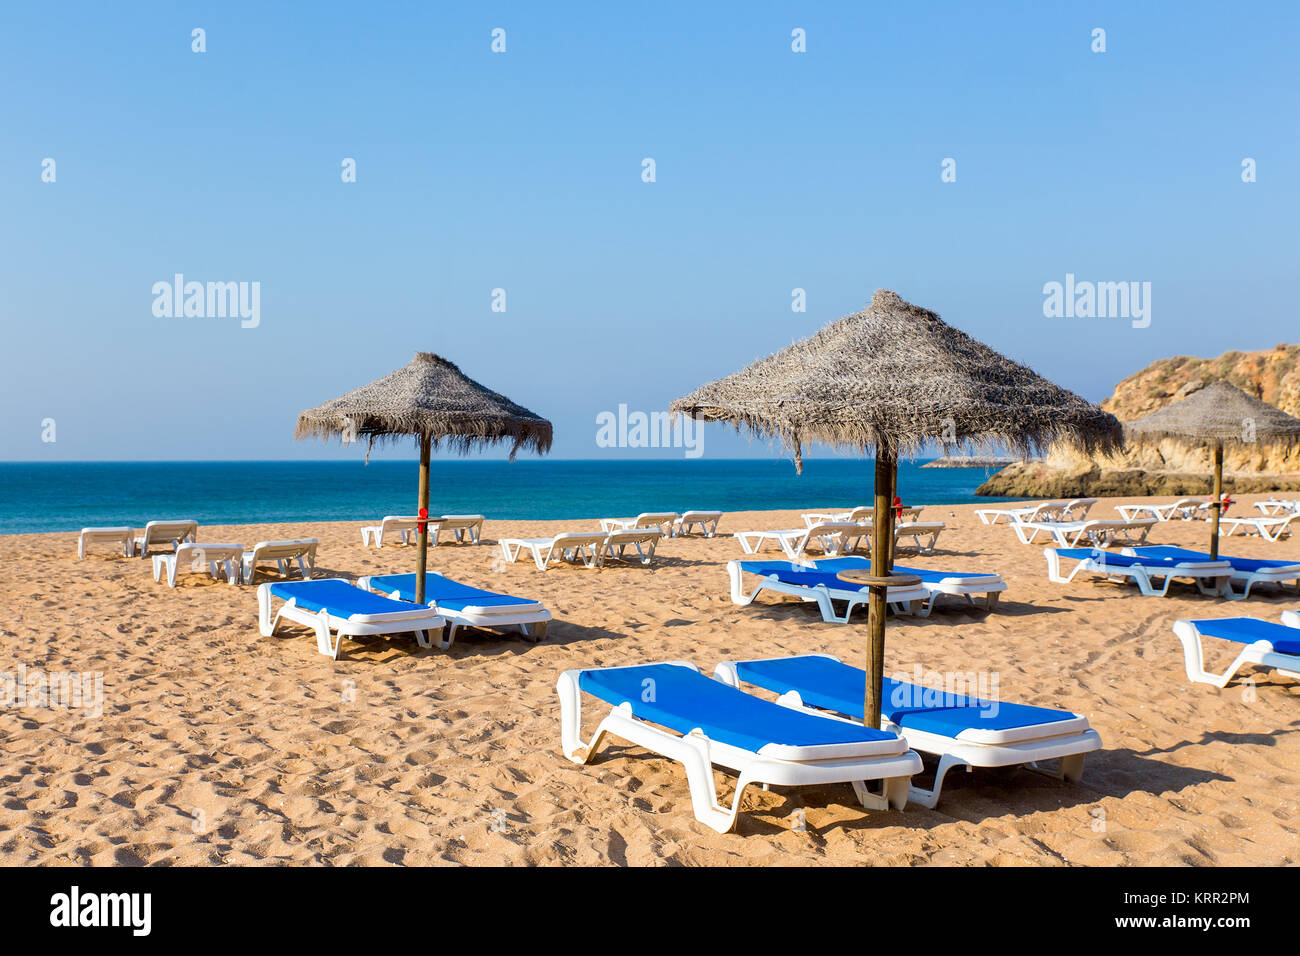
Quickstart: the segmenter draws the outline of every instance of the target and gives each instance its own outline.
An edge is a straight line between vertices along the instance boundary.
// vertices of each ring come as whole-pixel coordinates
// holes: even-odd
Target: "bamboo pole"
[[[892,564],[893,517],[892,500],[896,460],[891,452],[878,448],[875,462],[871,573],[874,578],[890,575]],[[867,652],[867,678],[864,701],[864,725],[875,728],[880,728],[882,701],[887,586],[872,584],[869,589],[869,613],[868,620],[869,642]]]
[[[420,437],[420,455],[419,486],[417,512],[419,517],[418,530],[418,548],[415,595],[417,604],[425,604],[428,533],[427,523],[429,496],[429,475],[431,444],[429,436],[425,435]]]
[[[1214,449],[1214,470],[1212,490],[1213,498],[1211,505],[1212,513],[1212,526],[1210,556],[1210,560],[1218,560],[1219,549],[1220,520],[1222,509],[1222,492],[1223,446],[1222,441],[1216,441]]]

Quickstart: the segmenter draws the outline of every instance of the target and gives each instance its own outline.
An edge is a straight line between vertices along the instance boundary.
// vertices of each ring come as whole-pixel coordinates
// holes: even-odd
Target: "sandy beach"
[[[1171,624],[1179,618],[1253,616],[1274,620],[1300,597],[1264,587],[1244,603],[1204,597],[1180,581],[1166,598],[1140,596],[1135,587],[1080,580],[1068,586],[1049,583],[1040,545],[1021,545],[1009,527],[979,524],[972,505],[936,505],[923,515],[949,523],[935,555],[905,560],[920,567],[1000,572],[1010,586],[992,615],[951,603],[928,619],[890,618],[886,671],[996,671],[1002,699],[1085,713],[1104,741],[1077,786],[1021,770],[950,773],[938,808],[866,812],[845,785],[751,793],[735,833],[720,836],[694,820],[681,767],[618,741],[588,767],[569,763],[560,752],[556,676],[567,668],[686,658],[707,670],[727,658],[826,651],[862,664],[866,614],[847,626],[823,623],[813,606],[765,598],[741,608],[730,602],[724,562],[742,556],[731,531],[801,526],[798,512],[728,513],[716,538],[665,539],[654,565],[537,570],[530,562],[501,566],[494,541],[595,523],[487,521],[482,547],[444,545],[430,552],[430,565],[464,582],[542,599],[555,615],[545,642],[467,630],[450,651],[420,649],[408,639],[347,644],[337,663],[319,654],[308,631],[291,626],[272,639],[258,635],[255,590],[188,574],[174,591],[153,581],[148,562],[100,550],[78,562],[74,534],[0,536],[1,670],[103,672],[103,714],[34,706],[0,710],[0,864],[805,864],[1278,865],[1300,860],[1300,681],[1256,669],[1224,691],[1188,682]],[[319,571],[340,576],[412,571],[414,548],[363,549],[358,522],[201,527],[200,540],[241,542],[310,536],[320,538]],[[1234,536],[1223,541],[1229,555],[1300,558],[1300,544]],[[1155,527],[1149,542],[1206,548],[1208,525],[1173,521]],[[1102,499],[1092,517],[1116,517],[1112,505],[1137,499]],[[1252,496],[1243,496],[1233,513],[1254,513]]]

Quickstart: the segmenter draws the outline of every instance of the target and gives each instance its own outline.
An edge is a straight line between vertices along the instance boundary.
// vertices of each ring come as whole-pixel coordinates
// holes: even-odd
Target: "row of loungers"
[[[803,560],[808,549],[815,544],[826,555],[835,555],[864,547],[869,551],[873,525],[870,520],[862,521],[819,521],[802,528],[734,532],[735,536],[745,554],[757,554],[766,546],[778,548],[792,561]],[[899,548],[903,539],[910,539],[918,553],[927,554],[933,553],[940,534],[947,526],[942,522],[903,521],[894,525],[893,536],[895,551]]]
[[[78,558],[84,559],[89,545],[111,543],[121,547],[125,557],[139,556],[151,558],[154,580],[160,582],[165,578],[169,586],[175,587],[179,573],[186,571],[206,572],[218,580],[223,573],[230,585],[254,583],[258,569],[274,565],[283,576],[294,562],[305,580],[311,577],[319,541],[315,539],[296,539],[258,542],[250,549],[236,543],[198,541],[198,521],[193,519],[149,521],[138,535],[130,526],[83,528],[78,538]]]
[[[980,700],[886,679],[881,729],[862,726],[866,672],[825,654],[784,658],[723,662],[709,679],[690,663],[678,662],[565,671],[558,680],[563,752],[574,763],[590,763],[607,735],[621,738],[684,765],[696,819],[720,833],[732,830],[745,792],[752,785],[796,786],[835,783],[851,783],[859,802],[868,809],[904,808],[909,801],[931,808],[937,804],[946,772],[955,767],[1001,767],[1057,760],[1055,775],[1074,782],[1081,778],[1086,753],[1101,748],[1101,741],[1084,716],[1070,712]],[[582,738],[582,696],[584,692],[611,706],[589,740]],[[932,789],[912,787],[910,778],[923,769],[917,750],[940,757]],[[719,802],[713,774],[715,765],[739,775],[729,807]],[[775,703],[743,691],[748,685],[781,695]]]

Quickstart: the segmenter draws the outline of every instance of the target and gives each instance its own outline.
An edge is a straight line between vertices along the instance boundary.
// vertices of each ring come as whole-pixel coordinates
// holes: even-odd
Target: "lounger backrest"
[[[254,561],[269,560],[280,560],[314,554],[319,544],[318,539],[294,539],[290,540],[257,542],[251,553]]]
[[[185,519],[183,520],[162,520],[150,521],[145,525],[143,538],[146,548],[151,544],[168,542],[194,537],[197,533],[197,520]]]

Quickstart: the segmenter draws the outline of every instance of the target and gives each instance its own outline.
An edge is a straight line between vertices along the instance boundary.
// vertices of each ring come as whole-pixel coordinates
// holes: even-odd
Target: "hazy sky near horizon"
[[[1298,5],[1293,3],[901,4],[862,3],[440,4],[83,3],[7,4],[0,13],[0,355],[0,460],[357,458],[358,449],[292,439],[296,413],[405,365],[415,350],[439,351],[472,376],[555,422],[555,457],[682,456],[683,450],[598,448],[596,415],[623,405],[647,412],[862,307],[885,286],[1094,402],[1156,357],[1266,348],[1299,338],[1295,303],[1300,189]],[[259,282],[259,320],[156,316],[154,286],[180,273],[189,281]],[[1044,284],[1081,281],[1150,283],[1149,320],[1045,317]],[[776,450],[710,425],[703,453],[713,456],[773,455]],[[792,312],[792,289],[806,290],[806,312]],[[806,53],[791,50],[794,29],[806,31]],[[1106,52],[1092,52],[1094,28],[1105,29]],[[1257,182],[1242,182],[1244,159],[1255,160]],[[356,182],[342,182],[342,162],[355,159]],[[493,29],[505,30],[505,53],[492,52]],[[206,52],[192,51],[194,28],[205,30]],[[643,159],[655,160],[655,182],[643,182]],[[494,290],[505,289],[506,311],[492,311]],[[957,181],[941,180],[950,157]]]

